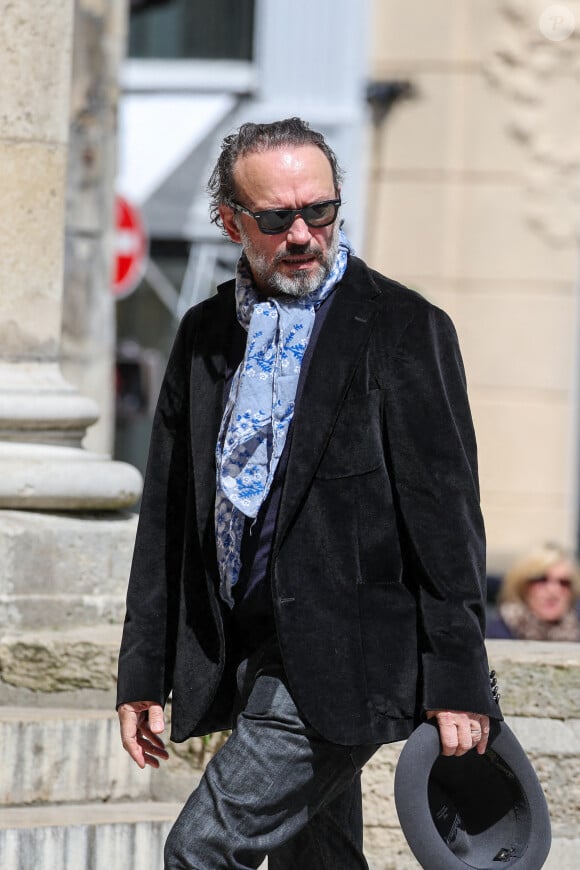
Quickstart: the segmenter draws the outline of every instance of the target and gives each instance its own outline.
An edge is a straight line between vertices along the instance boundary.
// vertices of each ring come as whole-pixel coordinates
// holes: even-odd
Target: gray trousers
[[[240,712],[232,735],[210,762],[198,786],[189,798],[169,834],[165,849],[165,870],[247,870],[259,867],[267,855],[270,870],[369,870],[362,849],[362,810],[360,776],[361,768],[377,749],[378,745],[342,746],[327,742],[303,720],[289,692],[274,645],[256,652],[241,664],[238,673]]]

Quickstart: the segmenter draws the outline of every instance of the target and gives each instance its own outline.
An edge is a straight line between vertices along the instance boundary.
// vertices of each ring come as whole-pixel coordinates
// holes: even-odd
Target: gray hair
[[[344,174],[333,151],[327,143],[321,133],[311,129],[308,123],[297,117],[269,123],[245,123],[236,132],[225,137],[222,143],[220,154],[209,180],[207,187],[210,198],[210,220],[223,228],[219,212],[219,207],[235,201],[237,196],[234,178],[234,171],[237,160],[249,153],[273,150],[289,145],[294,146],[313,145],[321,150],[327,158],[331,167],[335,192],[338,193]]]

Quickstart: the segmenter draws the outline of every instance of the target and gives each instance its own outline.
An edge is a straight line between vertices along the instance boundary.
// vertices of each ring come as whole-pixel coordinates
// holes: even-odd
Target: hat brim
[[[419,725],[408,740],[400,756],[395,775],[395,803],[401,827],[410,848],[421,865],[432,870],[461,870],[494,866],[520,870],[538,870],[543,866],[551,845],[550,819],[544,793],[531,763],[516,737],[505,722],[492,721],[490,737],[485,756],[479,756],[474,749],[460,757],[446,758],[442,757],[438,728],[434,720]],[[519,842],[514,855],[507,849],[504,857],[497,857],[508,843],[502,838],[509,826],[500,818],[501,808],[494,819],[490,819],[489,806],[482,805],[479,831],[470,841],[469,830],[463,845],[466,860],[453,852],[437,828],[429,799],[430,777],[437,762],[439,779],[445,781],[447,763],[451,779],[464,776],[471,796],[471,815],[477,814],[478,789],[490,768],[493,759],[500,764],[494,763],[494,775],[505,779],[505,786],[519,795],[520,806],[514,806],[512,815],[517,821]],[[487,838],[484,850],[480,843]],[[483,857],[485,850],[490,856]]]

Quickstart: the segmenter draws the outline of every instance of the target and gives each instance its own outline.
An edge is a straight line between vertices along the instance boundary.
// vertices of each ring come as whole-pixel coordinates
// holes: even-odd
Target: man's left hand
[[[434,718],[437,720],[442,748],[442,754],[446,756],[461,756],[473,748],[477,749],[478,754],[483,754],[486,748],[490,730],[489,717],[485,715],[451,710],[433,710],[426,713],[428,719]]]

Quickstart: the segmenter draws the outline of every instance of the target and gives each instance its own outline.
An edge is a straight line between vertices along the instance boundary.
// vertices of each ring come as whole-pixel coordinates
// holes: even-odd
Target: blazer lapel
[[[369,339],[374,319],[378,309],[373,299],[380,293],[367,269],[361,269],[360,261],[355,260],[355,265],[350,265],[339,286],[318,338],[293,420],[292,440],[278,517],[274,553],[279,549],[293,516],[298,509],[326,446],[361,355]]]

